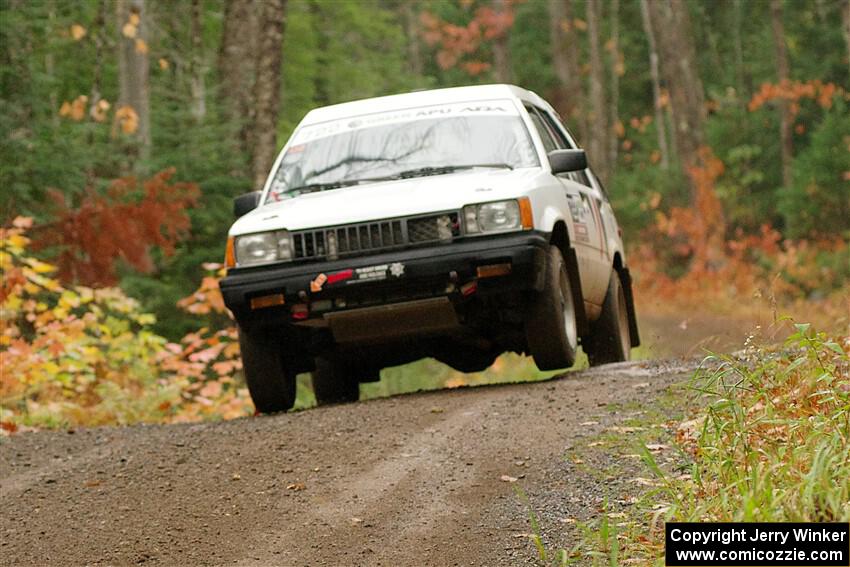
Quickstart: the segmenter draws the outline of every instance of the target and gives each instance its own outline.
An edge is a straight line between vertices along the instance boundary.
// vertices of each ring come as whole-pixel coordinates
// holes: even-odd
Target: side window
[[[535,109],[530,107],[525,107],[529,114],[532,122],[543,143],[544,148],[547,153],[558,148],[549,130],[544,123],[542,119]]]
[[[575,145],[571,143],[564,133],[563,127],[556,122],[548,113],[540,111],[540,113],[550,129],[554,133],[559,144],[559,148],[566,149],[575,149]],[[585,171],[577,171],[568,174],[568,178],[583,185],[590,187],[591,184]]]
[[[595,183],[598,187],[605,201],[610,202],[610,198],[607,191],[605,187],[597,176],[595,174],[593,175],[595,182]]]

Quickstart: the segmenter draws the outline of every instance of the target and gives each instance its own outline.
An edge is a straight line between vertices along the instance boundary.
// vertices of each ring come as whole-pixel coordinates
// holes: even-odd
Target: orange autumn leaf
[[[86,114],[86,105],[89,97],[80,94],[77,98],[70,102],[64,101],[59,110],[59,115],[61,116],[78,122],[83,120]]]
[[[135,50],[137,54],[141,54],[143,55],[148,53],[148,45],[144,40],[136,38],[135,43]]]
[[[135,110],[130,105],[125,105],[118,108],[115,113],[115,120],[124,134],[132,134],[136,132],[138,128],[138,116]]]

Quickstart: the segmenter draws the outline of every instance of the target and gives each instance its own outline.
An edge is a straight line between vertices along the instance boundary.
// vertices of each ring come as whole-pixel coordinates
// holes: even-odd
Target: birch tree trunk
[[[648,0],[641,0],[640,5],[644,29],[649,45],[649,59],[654,105],[654,111],[658,143],[661,159],[661,167],[665,170],[669,169],[670,159],[667,141],[667,127],[661,101],[660,76],[659,72],[658,55],[651,17],[648,5]]]
[[[600,0],[588,0],[586,17],[590,50],[590,130],[588,156],[595,172],[601,179],[604,185],[610,181],[610,166],[608,160],[608,143],[609,129],[604,82],[604,69],[601,55],[599,30],[600,18]]]
[[[277,151],[277,129],[280,101],[281,69],[286,0],[264,0],[260,5],[259,47],[256,74],[253,92],[255,116],[253,129],[255,133],[252,157],[254,187],[258,189],[262,186],[273,164]]]
[[[139,142],[139,157],[144,160],[150,156],[151,146],[150,123],[149,66],[148,49],[148,26],[145,10],[145,0],[115,0],[116,19],[119,35],[118,57],[119,61],[119,106],[130,106],[137,116],[137,129],[135,133]]]

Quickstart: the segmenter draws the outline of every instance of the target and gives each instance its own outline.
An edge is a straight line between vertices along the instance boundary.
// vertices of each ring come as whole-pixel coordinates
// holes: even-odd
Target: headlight
[[[464,217],[467,234],[472,234],[529,229],[533,228],[530,203],[527,197],[517,200],[511,200],[464,206]]]
[[[281,231],[251,234],[236,237],[235,246],[236,265],[241,266],[246,266],[269,263],[277,261],[286,261],[291,259],[292,251],[289,233],[285,231]]]

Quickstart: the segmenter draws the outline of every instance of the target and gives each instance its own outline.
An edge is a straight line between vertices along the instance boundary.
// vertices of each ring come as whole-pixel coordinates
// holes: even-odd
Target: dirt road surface
[[[27,433],[0,439],[0,565],[214,565],[251,566],[378,565],[389,566],[514,565],[535,564],[534,546],[521,534],[529,532],[528,509],[514,490],[521,486],[544,521],[548,546],[571,549],[576,535],[554,519],[587,517],[599,510],[603,495],[625,480],[581,473],[564,457],[566,449],[621,422],[627,414],[612,407],[651,405],[668,386],[685,380],[690,367],[681,362],[629,362],[568,374],[547,382],[473,388],[407,395],[286,414],[216,423]]]

